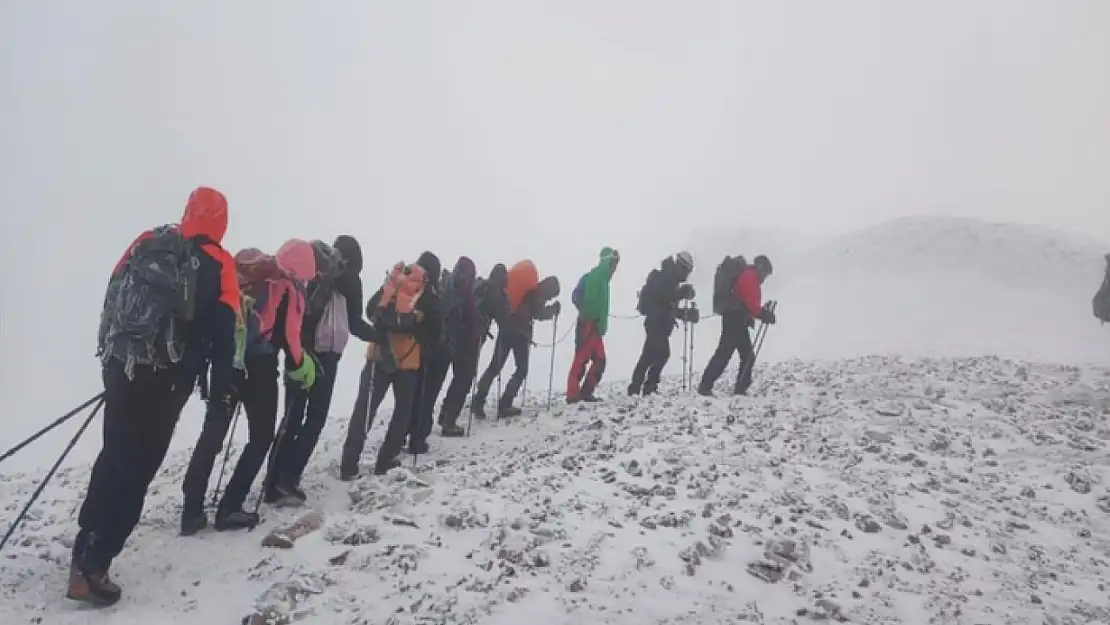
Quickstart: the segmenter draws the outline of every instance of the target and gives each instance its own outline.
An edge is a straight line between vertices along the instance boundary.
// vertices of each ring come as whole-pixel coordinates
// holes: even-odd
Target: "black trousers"
[[[285,409],[289,419],[282,439],[276,442],[272,468],[265,481],[266,489],[271,488],[279,483],[294,486],[300,483],[304,470],[319,440],[320,435],[327,421],[341,354],[323,352],[316,355],[320,368],[315,383],[307,392],[292,380],[285,380]],[[286,362],[286,368],[291,367],[292,363]]]
[[[451,363],[451,369],[452,379],[444,397],[440,410],[439,425],[456,425],[477,373],[479,346],[465,346],[457,345]]]
[[[657,391],[662,372],[671,355],[670,338],[674,327],[672,319],[645,319],[645,339],[641,355],[633,371],[629,392],[633,394],[651,395]]]
[[[121,551],[141,517],[148,488],[165,458],[177,422],[195,382],[195,377],[187,375],[179,368],[156,370],[146,367],[136,367],[134,380],[129,380],[124,372],[122,363],[112,362],[104,367],[102,374],[105,391],[103,410],[103,445],[93,466],[86,494],[79,513],[79,531],[73,547],[74,561],[84,569],[93,572],[106,571]]]
[[[274,438],[278,412],[278,355],[249,356],[246,360],[246,376],[237,382],[238,397],[246,416],[248,427],[248,440],[236,463],[219,506],[220,510],[232,512],[242,508],[252,485],[268,455]],[[195,448],[183,484],[185,513],[199,513],[203,507],[203,500],[213,467],[225,440],[232,416],[208,410],[202,431]]]
[[[734,393],[745,393],[751,385],[752,368],[754,364],[753,346],[749,332],[748,318],[742,315],[728,314],[722,316],[722,327],[719,342],[703,373],[699,387],[699,391],[710,391],[727,366],[734,352],[738,353],[740,358],[738,374],[734,387]]]
[[[452,362],[450,351],[444,346],[440,346],[434,349],[426,350],[422,356],[422,366],[415,394],[415,407],[408,434],[410,444],[423,445],[431,433],[434,425],[434,408]]]
[[[512,406],[516,396],[528,375],[531,343],[530,339],[525,334],[500,332],[495,343],[494,356],[480,379],[472,404],[477,405],[484,405],[494,380],[501,372],[511,352],[516,369],[504,389],[498,404],[499,410]]]
[[[378,457],[379,467],[399,455],[409,428],[415,406],[415,395],[421,371],[397,371],[391,374],[387,373],[373,361],[367,360],[360,376],[360,384],[343,449],[341,461],[341,473],[356,475],[368,432],[387,391],[392,387],[394,392],[394,410],[388,431]]]

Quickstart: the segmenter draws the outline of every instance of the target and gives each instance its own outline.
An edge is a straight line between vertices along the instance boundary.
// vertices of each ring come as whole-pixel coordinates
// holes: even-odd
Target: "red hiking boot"
[[[112,606],[120,600],[122,593],[121,588],[111,581],[107,571],[93,573],[83,570],[76,562],[71,564],[68,587],[66,594],[67,598],[100,607]]]

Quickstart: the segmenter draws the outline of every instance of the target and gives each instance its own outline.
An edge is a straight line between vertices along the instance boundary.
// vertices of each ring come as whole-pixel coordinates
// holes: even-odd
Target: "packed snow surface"
[[[335,478],[342,426],[333,418],[306,477],[310,509],[264,509],[265,523],[253,533],[203,533],[193,538],[178,538],[179,484],[188,455],[173,453],[151,489],[144,518],[112,571],[126,593],[119,605],[104,611],[82,609],[62,598],[76,513],[89,466],[65,469],[50,486],[0,561],[0,622],[49,624],[218,623],[392,624],[789,623],[827,622],[878,623],[1077,624],[1110,622],[1110,473],[1107,450],[1110,371],[1102,368],[1041,365],[995,358],[911,359],[874,357],[819,363],[790,362],[758,367],[753,398],[698,398],[671,379],[656,398],[626,398],[615,385],[604,404],[532,409],[516,420],[476,422],[470,439],[436,440],[433,452],[388,475],[343,484]],[[34,488],[37,476],[8,476],[0,486],[3,520],[9,523]]]

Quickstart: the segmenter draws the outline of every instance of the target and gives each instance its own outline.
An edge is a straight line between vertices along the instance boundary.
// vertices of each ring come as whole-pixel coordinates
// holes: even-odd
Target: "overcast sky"
[[[474,254],[484,271],[490,262],[534,255],[540,265],[586,269],[603,243],[629,249],[677,249],[693,227],[728,225],[788,226],[838,232],[909,213],[949,214],[1059,225],[1105,236],[1110,232],[1110,6],[1108,0],[824,0],[785,2],[618,0],[385,2],[365,0],[292,1],[0,0],[0,202],[6,218],[0,241],[6,284],[0,295],[0,344],[5,355],[4,419],[17,407],[73,404],[98,388],[93,353],[96,319],[109,266],[137,231],[178,218],[188,190],[201,183],[223,189],[232,204],[228,246],[274,248],[289,236],[330,238],[346,230],[370,246],[368,265],[385,264],[431,247],[449,261],[462,252]],[[58,388],[58,357],[90,363]]]

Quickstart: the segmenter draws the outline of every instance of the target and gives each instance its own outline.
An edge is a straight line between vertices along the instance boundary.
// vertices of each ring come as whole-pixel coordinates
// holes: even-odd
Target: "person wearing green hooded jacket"
[[[574,404],[579,401],[599,402],[593,393],[604,372],[606,355],[603,338],[607,330],[610,313],[610,283],[620,259],[618,251],[606,246],[601,251],[598,265],[581,278],[572,295],[572,301],[579,310],[575,335],[576,353],[568,376],[566,401]]]

